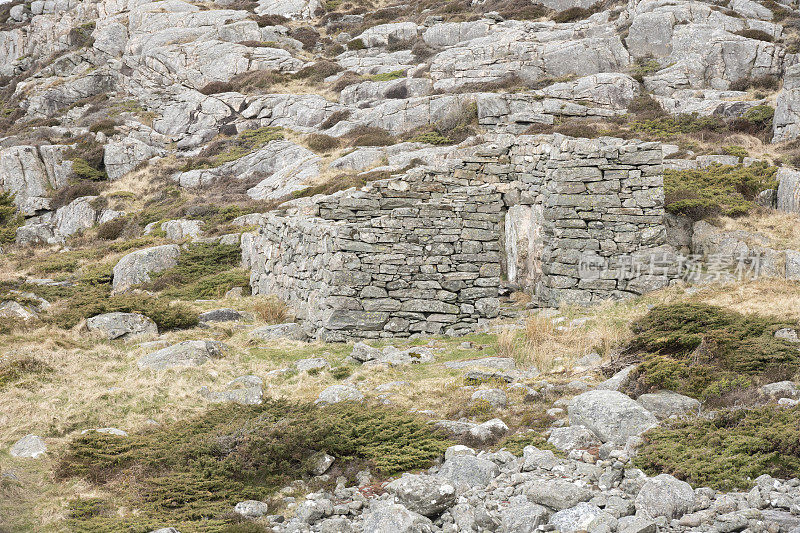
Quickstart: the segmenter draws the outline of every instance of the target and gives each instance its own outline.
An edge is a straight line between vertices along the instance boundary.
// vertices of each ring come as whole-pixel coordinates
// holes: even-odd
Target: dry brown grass
[[[290,310],[285,303],[275,298],[260,298],[250,306],[257,318],[268,324],[276,324],[285,322],[289,320],[291,316]]]
[[[757,210],[745,217],[734,218],[724,217],[720,218],[718,225],[723,229],[727,231],[741,230],[761,233],[769,238],[771,247],[778,249],[791,249],[800,250],[800,233],[797,229],[800,224],[800,217],[796,214],[764,209],[766,210]]]

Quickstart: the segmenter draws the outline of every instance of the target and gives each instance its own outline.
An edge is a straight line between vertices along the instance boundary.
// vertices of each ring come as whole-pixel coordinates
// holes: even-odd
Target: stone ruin
[[[662,150],[659,143],[605,138],[590,140],[554,135],[501,135],[435,167],[417,167],[400,175],[308,201],[303,209],[270,214],[257,233],[247,234],[243,242],[245,261],[250,267],[253,294],[273,294],[288,303],[311,335],[325,341],[408,336],[417,333],[458,335],[472,331],[481,323],[499,315],[500,295],[512,289],[528,292],[541,306],[556,306],[563,302],[584,304],[641,294],[666,285],[676,276],[674,251],[666,244],[663,203]]]

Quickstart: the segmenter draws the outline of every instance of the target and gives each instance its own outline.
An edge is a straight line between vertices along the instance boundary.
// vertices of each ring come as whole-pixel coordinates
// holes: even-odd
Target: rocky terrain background
[[[10,0],[0,8],[0,531],[283,532],[574,532],[739,531],[784,533],[800,531],[800,230],[800,14],[794,1],[755,1],[429,0],[405,3],[361,0],[100,0]],[[597,148],[605,137],[639,139],[662,156],[664,224],[670,249],[699,259],[700,270],[668,287],[623,301],[545,309],[521,280],[538,267],[526,232],[504,243],[501,299],[490,302],[493,319],[476,321],[476,331],[457,337],[426,331],[390,338],[331,343],[311,337],[293,307],[269,294],[251,295],[251,240],[278,215],[302,218],[344,205],[361,186],[393,189],[421,171],[433,176],[522,134]],[[531,224],[524,214],[508,209],[506,228]],[[720,260],[747,257],[743,265]]]

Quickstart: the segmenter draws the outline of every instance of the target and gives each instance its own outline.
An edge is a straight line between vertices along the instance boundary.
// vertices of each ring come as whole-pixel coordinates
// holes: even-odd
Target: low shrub
[[[362,39],[358,38],[352,40],[347,43],[347,49],[353,51],[366,49],[366,46]]]
[[[335,456],[334,473],[352,475],[358,465],[369,465],[374,473],[382,476],[429,466],[452,442],[437,433],[424,421],[409,413],[369,404],[346,402],[321,408],[310,404],[269,400],[259,406],[227,406],[216,408],[194,418],[123,438],[97,433],[83,434],[72,441],[57,465],[56,475],[59,479],[79,477],[104,486],[104,491],[114,491],[127,507],[140,510],[136,516],[110,518],[93,512],[72,520],[72,527],[95,531],[105,527],[128,530],[135,523],[160,520],[188,530],[219,528],[232,522],[230,510],[239,501],[251,499],[266,501],[281,487],[309,472],[310,460],[318,451]]]
[[[261,15],[257,15],[251,14],[250,17],[252,20],[256,21],[259,27],[266,27],[270,26],[283,25],[288,23],[291,20],[278,14]]]
[[[660,389],[671,390],[704,400],[717,400],[729,393],[738,393],[765,380],[790,379],[800,367],[800,351],[790,343],[772,336],[778,328],[798,326],[775,318],[756,315],[745,315],[708,304],[683,303],[656,306],[642,319],[631,326],[635,336],[625,350],[630,354],[638,354],[643,361],[633,373],[630,386],[634,394]]]
[[[756,29],[744,29],[739,31],[735,32],[735,34],[749,39],[753,39],[768,42],[774,42],[774,37],[768,33],[764,31]]]
[[[341,111],[337,111],[331,114],[326,120],[321,123],[320,127],[323,129],[327,129],[331,128],[340,122],[349,118],[351,114],[351,110],[343,110]]]
[[[364,78],[360,75],[354,72],[350,71],[346,71],[340,76],[332,86],[332,90],[336,92],[340,92],[347,87],[363,82]]]
[[[200,91],[206,94],[213,94],[213,92],[226,92],[233,91],[245,94],[266,94],[273,86],[285,83],[287,79],[285,75],[273,71],[263,70],[254,70],[235,75],[228,83],[227,86],[211,87],[207,91],[205,87]]]
[[[63,187],[54,192],[51,202],[51,208],[54,209],[67,205],[78,198],[88,196],[96,196],[100,194],[100,189],[97,183],[82,181],[77,183]]]
[[[104,150],[103,145],[98,142],[91,135],[86,135],[74,140],[75,146],[64,151],[63,158],[72,162],[72,168],[73,172],[78,178],[96,181],[107,180],[104,163]]]
[[[130,294],[110,296],[109,286],[102,285],[83,285],[69,298],[56,303],[47,313],[45,320],[59,327],[66,329],[72,328],[85,319],[101,314],[114,312],[139,313],[149,317],[156,323],[161,331],[195,327],[198,323],[198,315],[195,310],[184,304],[173,304],[163,299],[154,296],[138,294]]]
[[[281,127],[263,127],[244,131],[233,137],[221,137],[210,143],[195,157],[187,161],[183,168],[183,171],[200,168],[211,168],[219,166],[225,163],[239,159],[259,149],[268,143],[277,140],[282,140],[284,136]]]
[[[768,105],[761,104],[750,108],[742,117],[732,120],[730,124],[731,130],[757,136],[766,137],[771,137],[774,113],[774,108]]]
[[[14,201],[15,194],[0,190],[0,245],[14,242],[16,237],[16,230],[24,221],[22,216],[18,214]]]
[[[289,32],[289,36],[294,39],[301,42],[304,50],[309,51],[314,49],[320,36],[311,26],[302,26],[293,29]]]
[[[275,298],[261,298],[253,304],[253,312],[258,318],[268,324],[274,324],[283,323],[290,319],[291,315],[289,308],[285,303]]]
[[[106,222],[98,226],[97,233],[98,238],[105,240],[115,240],[121,237],[129,221],[126,217],[119,217]]]
[[[505,0],[497,3],[493,3],[492,6],[504,19],[523,20],[536,20],[541,18],[547,16],[550,11],[541,4],[532,2],[529,0]]]
[[[722,118],[715,116],[699,116],[696,114],[684,114],[673,116],[662,116],[651,118],[641,118],[637,117],[630,125],[630,129],[635,132],[645,133],[658,137],[668,137],[680,134],[687,134],[698,133],[703,131],[714,132],[723,132],[727,130],[727,126],[725,122]]]
[[[210,95],[222,93],[230,92],[234,91],[234,87],[233,83],[224,81],[213,81],[206,84],[206,85],[199,89],[199,92],[205,95]]]
[[[599,9],[597,4],[589,8],[576,7],[572,7],[554,14],[551,18],[554,22],[561,23],[575,22],[576,21],[585,19],[598,12]]]
[[[436,145],[448,145],[453,143],[453,140],[440,134],[440,133],[433,131],[431,132],[427,132],[412,136],[409,140],[411,142],[419,142],[431,144]]]
[[[235,286],[249,285],[249,275],[245,276],[238,267],[241,261],[241,253],[239,245],[229,245],[218,243],[196,243],[187,246],[182,252],[175,267],[151,275],[151,281],[143,285],[144,290],[163,291],[164,296],[186,299],[208,298],[215,295],[219,297]],[[228,272],[236,268],[238,272]]]
[[[776,177],[777,169],[764,162],[760,162],[747,167],[741,165],[733,166],[713,165],[705,169],[691,170],[664,170],[665,209],[672,213],[687,216],[696,220],[716,215],[739,216],[746,214],[755,207],[754,198],[760,191],[777,187]]]
[[[800,406],[787,409],[770,407],[721,411],[712,419],[700,418],[684,421],[676,421],[664,427],[651,430],[643,435],[643,445],[638,449],[635,464],[649,474],[668,473],[688,482],[696,487],[707,486],[721,491],[746,490],[753,486],[755,478],[764,474],[783,479],[800,477]]]
[[[743,78],[735,81],[730,84],[730,90],[737,91],[746,91],[752,89],[760,90],[777,91],[780,87],[780,82],[777,77],[769,75],[765,75],[757,78]]]
[[[362,126],[358,126],[351,131],[348,136],[352,140],[351,144],[354,146],[389,146],[397,143],[397,139],[384,129],[374,127]]]
[[[315,83],[321,82],[327,78],[336,74],[344,70],[339,64],[333,61],[324,60],[320,60],[302,69],[295,74],[295,78],[300,79],[305,79]]]
[[[644,77],[653,74],[662,68],[659,62],[652,58],[637,58],[630,69],[630,76],[640,83],[643,83]]]
[[[310,150],[321,153],[329,152],[339,147],[339,139],[325,134],[312,134],[307,137],[306,142]]]
[[[110,119],[101,119],[92,124],[89,128],[89,132],[96,133],[102,132],[107,136],[111,136],[117,133],[116,127],[117,125],[115,121]]]

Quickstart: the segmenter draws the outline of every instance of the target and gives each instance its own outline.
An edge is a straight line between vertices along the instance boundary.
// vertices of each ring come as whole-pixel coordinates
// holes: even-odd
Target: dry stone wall
[[[418,333],[463,334],[498,314],[500,289],[507,283],[536,294],[543,304],[554,305],[562,301],[588,302],[633,294],[670,282],[667,274],[645,282],[640,271],[626,278],[592,270],[586,280],[583,264],[613,266],[629,254],[645,255],[665,244],[660,145],[615,139],[581,140],[555,135],[527,136],[499,135],[492,142],[477,146],[471,155],[440,168],[418,168],[398,176],[317,199],[308,215],[270,214],[258,232],[244,240],[246,261],[252,268],[251,283],[254,294],[274,294],[288,303],[303,321],[309,334],[325,340],[406,336]]]

